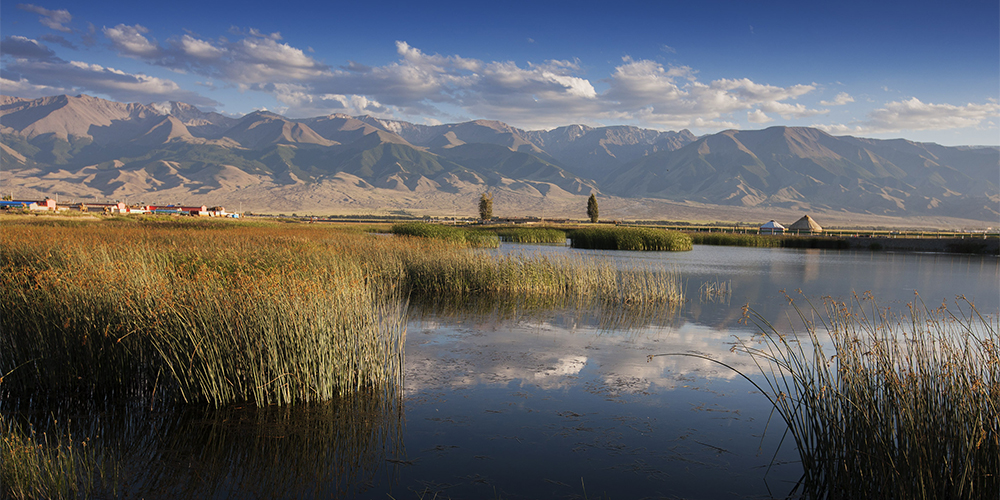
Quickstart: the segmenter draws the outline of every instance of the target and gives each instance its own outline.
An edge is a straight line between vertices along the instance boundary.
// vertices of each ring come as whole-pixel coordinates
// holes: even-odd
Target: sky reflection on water
[[[497,252],[572,253],[620,262],[622,266],[649,265],[677,270],[687,290],[687,301],[679,307],[656,310],[604,310],[598,305],[472,300],[442,304],[410,302],[403,395],[356,395],[337,402],[277,408],[189,409],[181,412],[122,408],[46,410],[36,421],[69,420],[75,436],[103,436],[104,452],[122,467],[126,481],[118,487],[125,496],[149,498],[601,498],[768,498],[785,496],[802,474],[792,442],[781,443],[784,426],[755,387],[729,369],[704,359],[680,356],[647,357],[655,353],[695,353],[723,362],[759,380],[750,358],[730,350],[736,338],[749,339],[757,330],[740,322],[745,303],[781,329],[802,329],[784,294],[820,308],[826,295],[842,300],[871,291],[881,306],[903,311],[917,290],[929,308],[964,294],[990,316],[1000,311],[1000,261],[996,257],[695,246],[693,252],[659,253],[581,251],[560,247],[504,244]],[[710,301],[697,294],[702,282],[729,281],[733,293]],[[4,412],[20,413],[8,403]]]
[[[793,444],[778,445],[784,425],[774,420],[765,434],[771,407],[753,386],[725,367],[700,358],[669,356],[646,360],[650,353],[699,353],[724,362],[752,376],[756,370],[747,356],[729,351],[736,337],[749,340],[755,328],[739,323],[745,303],[781,329],[803,327],[792,315],[786,293],[800,303],[807,299],[822,310],[824,296],[844,301],[871,291],[882,308],[901,309],[919,295],[931,308],[962,294],[975,301],[984,313],[995,314],[1000,306],[997,283],[1000,273],[996,257],[695,246],[693,252],[667,253],[581,251],[553,246],[505,245],[495,252],[567,253],[613,259],[628,267],[637,263],[675,268],[686,285],[688,300],[679,310],[651,322],[615,329],[583,311],[570,309],[517,318],[416,314],[408,329],[406,369],[406,454],[413,464],[401,472],[397,488],[459,498],[480,498],[493,491],[505,498],[548,498],[582,496],[585,484],[589,497],[605,493],[613,497],[750,498],[786,495],[801,473]],[[731,281],[733,293],[722,300],[703,300],[697,292],[705,281]]]

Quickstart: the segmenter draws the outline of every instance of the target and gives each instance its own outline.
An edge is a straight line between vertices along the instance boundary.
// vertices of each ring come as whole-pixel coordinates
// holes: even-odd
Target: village
[[[50,211],[55,212],[68,211],[111,215],[148,214],[179,215],[238,218],[239,214],[225,211],[224,207],[218,206],[209,207],[204,205],[200,206],[160,205],[129,205],[123,202],[106,203],[84,202],[78,202],[63,204],[52,198],[46,198],[42,200],[0,200],[0,210]]]

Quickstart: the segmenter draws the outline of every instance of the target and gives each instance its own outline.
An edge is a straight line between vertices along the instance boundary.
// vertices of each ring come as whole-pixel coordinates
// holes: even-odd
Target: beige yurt
[[[817,222],[808,215],[805,215],[787,228],[787,232],[798,234],[815,234],[822,233],[823,229]]]
[[[782,225],[774,220],[770,220],[769,222],[762,225],[759,229],[759,234],[764,235],[779,235],[784,233],[785,229]]]

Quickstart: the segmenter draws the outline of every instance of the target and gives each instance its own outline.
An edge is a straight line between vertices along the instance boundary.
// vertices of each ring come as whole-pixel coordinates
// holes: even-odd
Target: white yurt
[[[774,220],[771,220],[759,227],[759,234],[766,235],[779,235],[784,233],[785,229],[782,225],[778,223]]]
[[[791,233],[800,234],[817,234],[823,232],[823,228],[813,219],[808,215],[804,215],[804,216],[788,227],[787,231]]]

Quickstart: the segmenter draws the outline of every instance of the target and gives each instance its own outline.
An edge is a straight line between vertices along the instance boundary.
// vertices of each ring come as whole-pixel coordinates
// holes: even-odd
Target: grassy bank
[[[567,235],[571,240],[571,246],[575,248],[611,250],[651,251],[687,251],[692,249],[692,240],[690,236],[679,232],[648,228],[624,227],[589,227],[569,230]]]
[[[972,304],[960,302],[951,308],[928,309],[918,302],[900,315],[878,307],[873,298],[856,298],[853,304],[829,302],[825,316],[800,310],[808,335],[802,341],[776,332],[759,317],[750,316],[762,331],[761,344],[743,343],[743,349],[752,355],[764,375],[769,391],[765,392],[786,424],[797,446],[805,472],[800,491],[807,498],[997,498],[1000,494],[1000,369],[996,318],[982,318]],[[825,331],[821,336],[808,318],[818,318]],[[832,344],[833,353],[823,350]]]

